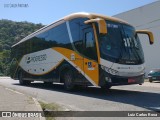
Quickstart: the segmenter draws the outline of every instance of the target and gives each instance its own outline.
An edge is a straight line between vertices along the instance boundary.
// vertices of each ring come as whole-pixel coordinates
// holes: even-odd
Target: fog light
[[[106,81],[111,83],[112,81],[110,77],[105,77],[105,79]]]

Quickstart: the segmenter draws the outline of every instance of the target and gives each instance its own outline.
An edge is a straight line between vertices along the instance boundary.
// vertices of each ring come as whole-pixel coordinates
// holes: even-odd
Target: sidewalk
[[[28,111],[42,111],[42,110],[39,104],[34,98],[30,97],[27,96],[22,93],[20,93],[11,89],[3,87],[4,86],[0,86],[0,111],[1,111],[0,114],[1,114],[0,116],[2,116],[2,113],[1,112],[6,111],[17,111],[21,112]],[[19,119],[26,120],[46,120],[43,118],[38,118],[34,117],[33,119],[33,117],[27,118],[13,117],[15,118],[0,117],[0,120],[21,120]]]

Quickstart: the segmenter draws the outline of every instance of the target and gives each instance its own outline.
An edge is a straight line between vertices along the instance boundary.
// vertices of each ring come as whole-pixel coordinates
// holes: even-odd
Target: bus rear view
[[[12,56],[15,61],[15,71],[11,78],[19,80],[19,84],[26,85],[34,81],[42,81],[45,83],[64,83],[64,87],[68,90],[73,89],[76,85],[89,86],[91,85],[107,89],[115,85],[143,84],[144,80],[144,69],[145,71],[144,62],[144,56],[142,47],[139,39],[138,34],[144,34],[148,35],[149,40],[150,44],[154,44],[153,35],[150,31],[144,30],[135,30],[135,28],[128,23],[122,20],[115,18],[97,14],[83,13],[77,13],[66,16],[62,19],[55,22],[37,31],[26,37],[19,42],[12,46]]]

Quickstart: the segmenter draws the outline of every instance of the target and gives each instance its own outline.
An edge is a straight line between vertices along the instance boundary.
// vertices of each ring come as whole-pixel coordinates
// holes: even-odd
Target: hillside
[[[35,31],[43,27],[43,25],[41,24],[36,24],[28,22],[24,21],[26,22],[17,22],[9,20],[3,20],[5,19],[1,20],[0,21],[0,75],[9,75],[8,68],[9,70],[9,63],[10,49],[12,45],[19,41],[23,38]]]

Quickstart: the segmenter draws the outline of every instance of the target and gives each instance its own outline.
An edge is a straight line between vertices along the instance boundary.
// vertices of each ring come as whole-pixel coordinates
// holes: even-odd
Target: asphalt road
[[[50,103],[56,103],[68,109],[80,111],[133,111],[143,111],[156,110],[160,110],[160,82],[156,82],[152,83],[146,82],[142,85],[137,85],[119,86],[115,86],[110,89],[112,90],[106,91],[101,91],[101,89],[93,87],[83,88],[78,88],[73,92],[68,92],[64,90],[63,85],[57,84],[52,85],[48,86],[40,82],[33,83],[29,86],[23,86],[19,85],[18,81],[13,80],[9,78],[1,77],[0,80],[0,85],[6,86],[7,87],[24,93],[30,96],[32,96],[38,99],[38,100],[42,100],[47,102]],[[154,119],[160,119],[155,117]],[[134,119],[138,119],[136,118],[131,118]],[[147,118],[148,120],[151,118]],[[103,119],[105,118],[100,118]],[[124,118],[127,119],[129,118]]]

